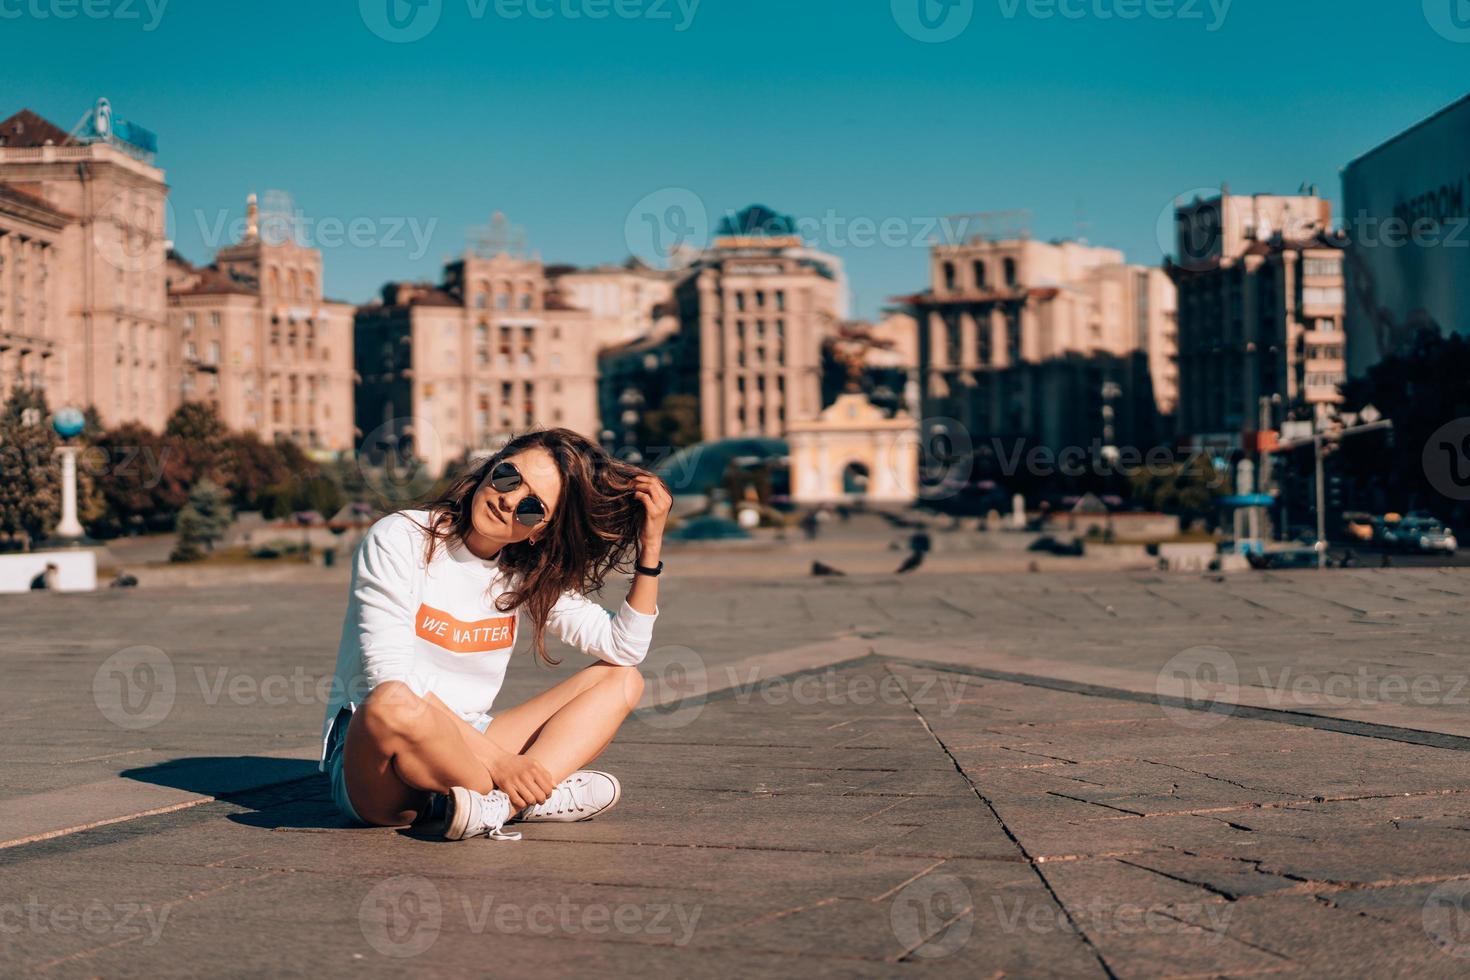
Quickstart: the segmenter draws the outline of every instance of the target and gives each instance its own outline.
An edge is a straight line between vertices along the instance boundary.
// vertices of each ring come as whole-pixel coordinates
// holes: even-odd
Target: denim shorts
[[[345,744],[350,723],[355,709],[351,704],[340,709],[328,734],[326,754],[324,760],[325,769],[330,782],[332,800],[340,812],[354,823],[365,823],[352,806],[346,784],[344,768]],[[478,731],[483,733],[493,719],[492,715],[484,713],[473,719],[465,719]]]
[[[345,743],[349,726],[353,716],[353,707],[349,705],[341,709],[334,720],[328,735],[326,755],[324,759],[325,769],[330,782],[332,800],[342,814],[355,823],[365,823],[353,808],[347,790],[344,769]]]

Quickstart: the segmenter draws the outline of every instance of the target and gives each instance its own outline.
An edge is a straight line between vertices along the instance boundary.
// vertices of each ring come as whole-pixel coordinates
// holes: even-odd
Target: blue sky
[[[0,117],[27,106],[69,129],[100,95],[111,99],[116,114],[155,130],[171,187],[176,245],[193,261],[207,260],[250,190],[287,189],[324,247],[329,294],[363,302],[386,280],[430,277],[496,209],[506,213],[547,261],[612,262],[648,245],[643,208],[658,222],[696,228],[756,200],[810,221],[822,246],[847,261],[857,313],[871,316],[887,298],[925,285],[927,236],[940,216],[1025,208],[1036,237],[1077,236],[1124,249],[1133,262],[1159,262],[1158,222],[1175,195],[1228,180],[1236,192],[1292,192],[1306,181],[1339,198],[1339,169],[1352,158],[1465,94],[1470,82],[1470,0],[943,0],[801,0],[393,0],[399,21],[424,38],[392,44],[386,0],[0,0]]]

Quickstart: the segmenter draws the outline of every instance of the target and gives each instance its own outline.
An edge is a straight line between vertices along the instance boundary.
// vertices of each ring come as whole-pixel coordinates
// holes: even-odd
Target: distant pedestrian
[[[800,525],[809,540],[815,540],[818,536],[820,525],[820,521],[817,511],[813,510],[808,512],[800,521]]]
[[[911,535],[909,542],[910,554],[901,566],[896,570],[896,574],[906,574],[918,568],[923,562],[932,545],[932,541],[927,531],[920,530]]]
[[[48,563],[42,572],[31,580],[30,589],[34,591],[56,591],[58,587],[59,569],[55,563]]]

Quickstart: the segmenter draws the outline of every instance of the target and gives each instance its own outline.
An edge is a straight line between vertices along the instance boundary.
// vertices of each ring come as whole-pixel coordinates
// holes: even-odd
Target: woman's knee
[[[431,719],[431,707],[424,699],[415,694],[409,686],[401,682],[389,681],[379,685],[372,690],[358,711],[362,723],[367,730],[378,736],[395,736],[411,738],[422,732]]]
[[[603,682],[618,687],[629,707],[630,712],[635,708],[641,699],[644,688],[644,679],[637,666],[606,665],[607,674]]]

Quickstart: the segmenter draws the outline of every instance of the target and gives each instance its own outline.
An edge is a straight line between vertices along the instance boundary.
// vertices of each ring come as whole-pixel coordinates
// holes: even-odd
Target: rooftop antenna
[[[300,216],[293,199],[288,192],[281,190],[267,190],[261,199],[258,212],[259,216],[258,231],[261,238],[269,245],[280,245],[302,241],[299,232]]]
[[[493,258],[500,254],[507,254],[514,258],[520,259],[525,257],[526,247],[526,234],[524,228],[510,223],[503,212],[497,211],[492,215],[489,225],[470,229],[467,240],[470,252],[480,258]]]

